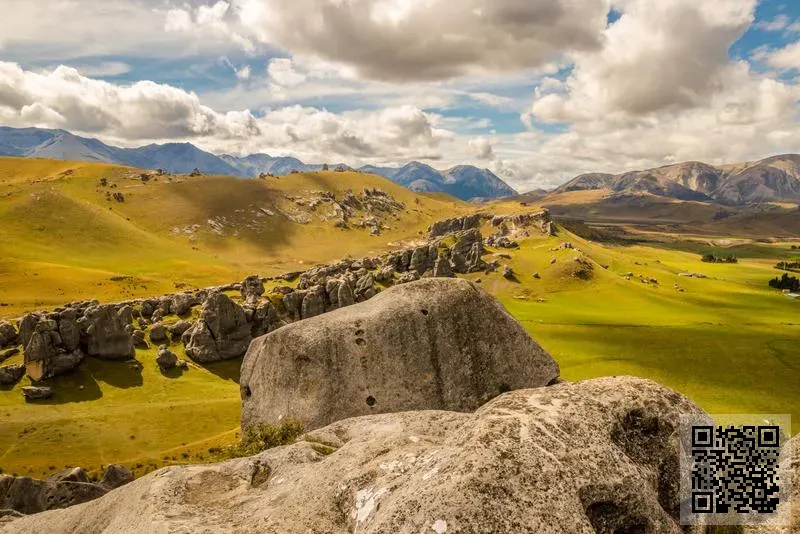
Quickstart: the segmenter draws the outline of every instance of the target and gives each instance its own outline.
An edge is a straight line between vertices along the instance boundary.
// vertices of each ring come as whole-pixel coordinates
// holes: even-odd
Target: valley
[[[95,299],[108,303],[235,283],[254,273],[263,277],[266,296],[279,286],[297,288],[300,281],[277,278],[283,273],[305,271],[315,265],[384,255],[425,244],[432,223],[479,213],[511,218],[539,213],[539,205],[548,206],[559,224],[558,204],[544,199],[524,205],[517,198],[475,206],[441,194],[418,194],[373,174],[326,171],[250,180],[211,176],[168,175],[103,164],[8,158],[0,162],[0,318],[13,319],[33,310],[49,310],[76,300]],[[587,233],[584,227],[602,220],[587,216],[579,225],[557,224],[558,235],[549,235],[534,225],[520,233],[513,224],[508,238],[519,245],[486,246],[481,260],[496,268],[458,275],[477,283],[495,297],[557,361],[566,380],[579,380],[603,376],[632,375],[654,379],[689,397],[710,413],[792,413],[795,433],[800,429],[800,369],[798,303],[766,285],[777,273],[775,263],[797,257],[797,233],[769,221],[756,232],[735,236],[735,225],[714,233],[713,220],[688,235],[670,225],[693,226],[697,213],[712,218],[719,208],[702,203],[670,203],[669,210],[646,226],[649,207],[639,210],[630,226],[619,222],[635,239],[616,241]],[[20,392],[30,378],[0,389],[0,467],[7,473],[45,477],[66,465],[80,465],[97,474],[109,463],[123,463],[138,476],[164,465],[212,461],[220,447],[237,442],[241,401],[238,373],[242,358],[212,363],[189,362],[188,370],[170,375],[158,370],[156,344],[136,351],[139,370],[124,361],[102,361],[90,357],[74,372],[46,380],[53,389],[53,399],[26,403]],[[738,264],[703,264],[700,256],[708,250],[735,251]],[[486,239],[499,229],[488,216],[477,227]],[[169,349],[188,361],[183,343],[173,341]],[[183,318],[169,313],[161,320],[168,326]],[[224,292],[237,302],[243,302],[238,290]],[[2,364],[22,363],[19,353]]]

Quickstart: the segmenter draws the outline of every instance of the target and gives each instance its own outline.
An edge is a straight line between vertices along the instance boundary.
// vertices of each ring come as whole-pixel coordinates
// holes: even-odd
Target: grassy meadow
[[[0,299],[0,316],[13,317],[28,308],[53,306],[78,298],[116,299],[174,291],[175,284],[204,285],[234,280],[255,272],[266,275],[352,255],[361,256],[384,250],[388,243],[415,238],[432,221],[475,209],[442,196],[418,196],[377,177],[346,173],[312,173],[269,182],[210,177],[176,183],[162,181],[145,185],[122,177],[128,170],[96,165],[34,161],[42,167],[23,173],[6,161],[0,168]],[[739,264],[709,264],[699,261],[707,246],[658,244],[615,245],[590,242],[564,231],[557,237],[534,236],[521,242],[520,250],[490,250],[486,260],[496,257],[516,271],[517,281],[505,280],[501,273],[468,275],[497,297],[560,364],[563,377],[570,380],[626,374],[652,378],[688,396],[711,413],[791,413],[795,432],[800,431],[800,304],[767,287],[777,260],[795,255],[788,243],[738,245]],[[0,467],[7,473],[43,476],[73,464],[98,472],[108,463],[123,462],[139,475],[166,464],[203,462],[214,459],[216,448],[237,441],[240,406],[238,379],[240,360],[191,368],[181,373],[162,375],[155,362],[155,349],[136,351],[141,371],[127,364],[88,359],[78,372],[49,381],[56,391],[53,400],[26,404],[18,390],[30,380],[0,391]],[[298,190],[357,190],[369,184],[388,190],[408,208],[383,236],[373,237],[361,229],[343,231],[323,222],[267,225],[256,232],[241,223],[237,237],[200,233],[193,242],[171,232],[172,227],[198,224],[222,213],[235,220],[238,209],[277,203],[282,195],[296,195]],[[116,176],[127,202],[109,204],[95,185],[100,176]],[[483,208],[494,211],[521,210],[506,203]],[[679,277],[681,272],[703,273],[706,279]],[[566,240],[578,249],[555,250]],[[170,348],[184,358],[180,342]]]

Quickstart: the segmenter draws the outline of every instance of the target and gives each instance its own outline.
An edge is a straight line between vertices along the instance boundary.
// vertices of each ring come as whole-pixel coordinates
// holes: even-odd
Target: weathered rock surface
[[[165,326],[160,323],[157,323],[150,328],[149,333],[149,337],[151,342],[156,343],[161,343],[167,339],[167,331]]]
[[[475,214],[473,215],[450,219],[435,222],[428,230],[430,238],[434,238],[453,233],[469,230],[480,226],[484,219],[492,218],[491,216],[483,214]]]
[[[234,302],[225,293],[213,293],[204,303],[200,318],[182,337],[187,355],[198,363],[205,363],[240,357],[246,352],[251,339],[250,326],[247,321],[243,308]]]
[[[131,482],[134,480],[133,474],[130,470],[123,466],[118,464],[112,464],[107,466],[103,477],[99,483],[99,485],[109,490],[115,489]]]
[[[21,391],[26,400],[37,400],[48,399],[52,397],[53,393],[52,388],[49,387],[27,386],[21,388]]]
[[[41,314],[27,314],[20,322],[24,337],[27,341],[24,347],[24,361],[27,374],[35,382],[71,371],[83,361],[85,355],[79,348],[81,337],[75,310],[67,310],[59,313]]]
[[[9,385],[16,384],[25,374],[25,368],[24,364],[16,364],[18,365],[0,366],[0,385]]]
[[[89,355],[100,359],[115,360],[126,360],[134,357],[135,351],[132,337],[125,328],[125,324],[112,305],[103,305],[88,309],[78,323],[85,334],[86,351]]]
[[[263,293],[264,295],[265,289],[260,277],[256,275],[248,276],[242,283],[241,294],[243,302],[252,303],[256,303]]]
[[[277,423],[286,417],[301,420],[307,428],[316,428],[340,419],[364,414],[427,409],[471,411],[506,390],[544,386],[559,375],[556,363],[493,298],[470,282],[458,279],[433,278],[392,288],[361,304],[337,310],[312,319],[291,324],[252,342],[243,363],[240,382],[243,400],[242,422],[244,427],[256,423]]]
[[[161,371],[165,371],[173,368],[177,365],[178,357],[171,351],[170,351],[166,345],[161,345],[158,351],[156,361]]]
[[[17,331],[13,325],[8,322],[4,321],[0,321],[0,348],[4,348],[11,345],[15,344],[17,340],[18,335]]]
[[[70,508],[14,520],[2,532],[28,533],[57,532],[105,533],[150,532],[378,533],[445,532],[478,533],[491,532],[588,534],[601,533],[679,533],[677,418],[683,413],[702,413],[693,403],[676,393],[650,381],[627,377],[616,377],[506,393],[472,413],[432,411],[396,413],[347,419],[313,432],[294,445],[273,449],[258,455],[214,465],[174,466],[154,472],[94,501]]]
[[[0,475],[0,509],[10,509],[25,514],[34,514],[48,510],[64,508],[95,499],[106,494],[107,490],[95,484],[71,481],[40,480],[27,477],[16,477],[5,475]],[[54,525],[44,532],[67,532],[58,525]],[[7,527],[14,531],[16,520]]]
[[[791,494],[787,496],[781,496],[777,512],[778,522],[786,526],[781,527],[771,526],[756,526],[744,527],[744,534],[795,534],[800,532],[800,433],[784,445],[785,454],[789,461],[791,472]]]

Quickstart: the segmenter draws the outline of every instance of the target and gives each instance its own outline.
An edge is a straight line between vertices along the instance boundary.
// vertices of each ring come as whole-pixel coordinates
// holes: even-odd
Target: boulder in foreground
[[[243,398],[242,427],[258,423],[276,424],[285,418],[300,420],[306,429],[317,428],[348,417],[370,414],[430,409],[473,411],[493,397],[509,390],[545,386],[560,375],[557,364],[506,311],[497,301],[473,283],[462,279],[431,278],[391,288],[365,302],[285,326],[252,342],[243,363],[240,384]]]
[[[408,412],[346,419],[309,434],[296,444],[266,451],[256,456],[213,465],[176,466],[158,470],[90,503],[12,521],[3,532],[28,533],[53,532],[105,533],[149,532],[376,533],[419,532],[612,533],[680,533],[679,510],[678,426],[680,413],[702,413],[690,400],[653,382],[628,376],[509,392],[470,414],[438,411]]]

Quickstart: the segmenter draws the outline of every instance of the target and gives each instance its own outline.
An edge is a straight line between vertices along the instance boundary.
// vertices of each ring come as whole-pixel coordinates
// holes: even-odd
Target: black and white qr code
[[[755,426],[693,426],[691,440],[692,469],[691,474],[691,514],[726,514],[730,513],[747,514],[772,514],[776,512],[781,496],[780,472],[781,440],[780,427],[771,425]]]

